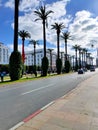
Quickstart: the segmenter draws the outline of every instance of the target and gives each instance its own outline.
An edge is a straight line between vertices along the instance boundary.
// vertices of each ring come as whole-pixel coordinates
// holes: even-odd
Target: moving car
[[[83,74],[84,72],[84,70],[82,68],[78,70],[78,74]]]
[[[95,71],[95,67],[93,66],[91,66],[90,69],[91,73],[93,71]]]

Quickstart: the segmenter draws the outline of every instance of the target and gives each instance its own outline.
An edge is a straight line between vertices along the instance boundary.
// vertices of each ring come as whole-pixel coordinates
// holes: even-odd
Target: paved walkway
[[[31,119],[27,121],[22,125],[19,127],[15,129],[18,130],[98,130],[98,74],[97,74],[92,77],[88,79],[82,83],[78,85],[78,87],[67,94],[63,97],[57,100],[52,104],[41,112]]]

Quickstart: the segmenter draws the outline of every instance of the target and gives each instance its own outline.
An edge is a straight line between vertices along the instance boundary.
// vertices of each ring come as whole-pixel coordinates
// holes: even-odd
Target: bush
[[[65,62],[65,72],[68,73],[70,72],[71,66],[69,61],[67,59]]]
[[[48,66],[49,65],[48,58],[47,57],[43,57],[42,62],[42,76],[47,76]]]
[[[56,61],[57,74],[60,74],[61,72],[62,66],[62,62],[60,58],[59,57]]]
[[[20,52],[16,51],[13,51],[11,54],[9,64],[9,74],[12,81],[17,80],[19,80],[21,78],[22,74],[23,67],[22,60]]]

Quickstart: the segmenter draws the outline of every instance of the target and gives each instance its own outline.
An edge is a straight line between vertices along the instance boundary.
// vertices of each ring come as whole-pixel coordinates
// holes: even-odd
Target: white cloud
[[[12,9],[14,8],[14,0],[10,0],[5,3],[5,7],[8,7]]]
[[[95,48],[96,48],[98,40],[97,36],[98,34],[98,17],[94,17],[94,16],[91,12],[84,10],[76,12],[75,16],[73,19],[72,16],[66,14],[66,9],[67,3],[71,0],[63,0],[55,2],[54,2],[51,4],[47,4],[46,7],[47,10],[51,10],[55,13],[51,13],[50,17],[48,19],[48,28],[46,28],[46,33],[47,41],[50,42],[50,46],[55,45],[56,48],[57,41],[56,32],[55,30],[51,30],[51,25],[55,23],[55,22],[62,23],[62,21],[67,28],[68,25],[70,34],[73,38],[72,42],[71,40],[68,40],[68,45],[69,45],[68,49],[68,53],[72,54],[72,55],[74,54],[74,50],[71,50],[72,46],[76,44],[80,45],[84,48],[85,47],[91,49],[91,46],[89,46],[93,43]],[[19,16],[19,30],[21,30],[23,29],[27,31],[31,34],[31,38],[35,40],[43,40],[43,34],[42,25],[42,21],[36,21],[38,22],[33,21],[37,18],[34,14],[34,11],[36,7],[39,7],[40,1],[41,0],[28,0],[28,3],[27,0],[22,0],[20,4],[20,11],[23,11],[25,15]],[[13,8],[13,0],[9,0],[6,4],[6,8],[7,7]],[[64,41],[61,40],[60,43],[61,47],[62,46],[64,45]],[[59,50],[64,51],[64,47],[63,47]],[[32,48],[28,47],[25,49],[28,50]],[[95,56],[95,52],[93,55]],[[95,40],[95,42],[92,41]]]

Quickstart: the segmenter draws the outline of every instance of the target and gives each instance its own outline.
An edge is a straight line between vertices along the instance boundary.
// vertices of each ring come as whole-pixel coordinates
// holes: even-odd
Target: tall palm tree
[[[84,58],[84,68],[86,65],[86,48],[83,48],[83,52]]]
[[[52,73],[52,51],[55,49],[51,49],[49,48],[48,50],[50,54],[50,67]]]
[[[70,37],[70,33],[67,31],[68,32],[63,32],[61,37],[65,40],[65,60],[67,60],[67,41]]]
[[[29,32],[24,30],[18,32],[19,35],[22,39],[22,58],[24,64],[25,59],[24,46],[25,37],[26,38],[30,38],[31,36]]]
[[[79,52],[79,68],[81,68],[81,52],[82,48],[79,46],[78,50]]]
[[[15,0],[14,4],[15,2],[15,8],[14,21],[14,51],[17,51],[18,49],[18,20],[19,8],[18,10],[19,6],[19,0]]]
[[[35,11],[34,10],[35,15],[39,18],[35,19],[35,21],[42,20],[43,28],[43,34],[44,48],[44,57],[46,57],[46,28],[45,28],[47,23],[47,19],[49,14],[53,13],[53,11],[49,10],[50,11],[46,11],[46,7],[45,6],[41,6],[40,8]]]
[[[36,66],[36,45],[39,44],[38,41],[34,40],[31,40],[30,39],[29,44],[33,45],[34,49],[34,66]]]
[[[81,46],[77,45],[75,45],[74,44],[73,49],[75,49],[76,61],[75,61],[76,63],[75,68],[76,66],[75,70],[77,71],[78,67],[77,54],[78,48]]]
[[[55,24],[51,25],[53,30],[54,29],[55,29],[57,34],[57,59],[59,59],[59,52],[60,54],[59,47],[59,40],[60,42],[59,38],[60,40],[60,34],[61,30],[65,27],[63,23],[53,23]]]

